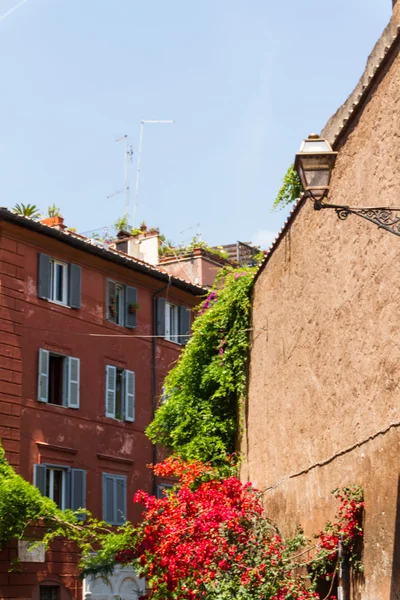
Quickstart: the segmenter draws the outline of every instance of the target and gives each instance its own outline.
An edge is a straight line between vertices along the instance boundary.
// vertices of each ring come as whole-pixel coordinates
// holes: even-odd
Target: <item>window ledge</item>
[[[69,305],[62,302],[50,299],[47,299],[47,302],[66,308],[71,309],[71,307]]]
[[[47,443],[45,442],[36,441],[36,445],[41,449],[47,449],[72,454],[76,454],[77,450],[73,448],[68,447],[64,447]]]
[[[99,459],[106,460],[114,462],[118,462],[128,464],[134,464],[134,460],[132,459],[125,458],[99,453],[96,454]]]

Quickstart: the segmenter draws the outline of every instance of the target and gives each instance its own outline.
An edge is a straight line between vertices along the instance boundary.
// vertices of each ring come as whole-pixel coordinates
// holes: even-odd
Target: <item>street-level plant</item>
[[[226,462],[224,471],[202,461],[185,461],[173,456],[154,467],[155,476],[174,478],[176,483],[161,499],[142,491],[135,494],[134,501],[144,505],[143,520],[135,528],[129,521],[117,528],[96,519],[85,509],[76,512],[60,510],[53,501],[41,495],[38,489],[26,481],[8,464],[0,446],[0,549],[14,539],[29,539],[48,548],[56,537],[75,542],[81,557],[81,576],[111,575],[117,564],[131,564],[140,577],[146,577],[151,600],[229,600],[234,597],[243,600],[308,600],[320,598],[316,590],[321,580],[329,582],[329,598],[335,598],[335,586],[340,560],[352,565],[354,572],[363,570],[359,558],[359,544],[362,539],[362,519],[363,505],[362,490],[356,486],[334,491],[342,505],[335,518],[324,527],[311,542],[298,527],[291,538],[285,538],[265,512],[262,494],[249,483],[242,483],[237,479],[232,461]],[[86,515],[85,522],[77,518],[82,512]],[[338,553],[339,541],[343,547],[340,559]],[[32,535],[32,526],[38,526]]]

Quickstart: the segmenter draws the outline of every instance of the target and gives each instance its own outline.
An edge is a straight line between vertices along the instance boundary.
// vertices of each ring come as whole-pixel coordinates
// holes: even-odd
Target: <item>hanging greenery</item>
[[[294,169],[294,165],[291,165],[288,170],[283,180],[283,183],[275,200],[273,204],[273,210],[277,210],[281,209],[290,204],[294,202],[299,198],[302,193],[303,189],[299,178],[297,173]]]
[[[238,409],[245,393],[251,301],[250,294],[257,267],[245,268],[236,268],[227,267],[220,272],[209,295],[202,304],[193,325],[191,338],[182,353],[179,360],[169,373],[164,384],[164,401],[156,412],[155,419],[145,431],[152,441],[168,447],[184,459],[196,459],[224,465],[227,455],[233,453],[238,421]]]

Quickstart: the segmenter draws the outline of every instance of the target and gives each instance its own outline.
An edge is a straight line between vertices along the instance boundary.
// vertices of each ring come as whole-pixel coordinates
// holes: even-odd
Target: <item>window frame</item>
[[[137,326],[137,322],[136,309],[132,314],[129,308],[131,303],[137,305],[137,301],[138,291],[136,287],[122,283],[110,278],[106,278],[106,301],[105,320],[115,325],[129,329],[135,329]],[[115,304],[111,300],[115,299]]]
[[[103,520],[111,525],[117,525],[115,526],[123,525],[127,520],[127,475],[122,475],[114,474],[106,472],[102,472],[102,516]],[[107,506],[106,483],[107,478],[113,480],[113,503],[114,507],[113,514],[113,518],[111,522],[106,519]],[[123,497],[124,511],[123,519],[118,520],[117,495],[117,481],[122,481],[123,485],[124,495]]]
[[[76,410],[80,408],[80,358],[68,356],[64,354],[51,351],[43,348],[39,348],[38,353],[38,382],[37,401],[54,406],[59,406],[65,408],[71,408]],[[61,404],[50,401],[50,379],[50,363],[51,357],[63,358],[62,372],[61,393],[62,400]],[[72,379],[73,373],[77,378]]]
[[[68,278],[69,270],[68,263],[66,263],[57,259],[50,258],[50,296],[49,301],[56,304],[64,306],[69,306],[68,302],[69,294],[69,276]],[[58,278],[56,275],[57,272],[56,267],[58,266],[62,267],[62,300],[56,299],[56,295],[57,289]]]
[[[33,466],[33,486],[37,488],[44,497],[48,497],[54,501],[54,471],[62,471],[61,510],[69,509],[73,510],[77,510],[81,508],[86,508],[87,494],[87,469],[75,468],[71,466],[44,462],[46,463],[35,463]],[[83,514],[76,517],[79,519],[85,519]],[[49,495],[47,495],[47,486],[49,489]]]
[[[125,286],[117,282],[113,282],[115,283],[116,297],[119,290],[118,298],[117,315],[116,314],[115,324],[122,327],[125,327]]]
[[[121,423],[128,422],[135,422],[136,380],[135,372],[114,365],[106,364],[105,375],[105,417],[116,420]],[[120,391],[120,417],[117,417],[117,378],[120,377],[121,390]],[[113,399],[113,412],[109,412],[109,394],[112,393]],[[133,387],[133,391],[129,390],[128,381],[127,382],[129,375],[131,378],[131,383]],[[110,383],[110,375],[114,380],[114,388],[109,387]],[[128,406],[129,398],[131,398],[131,411]]]
[[[164,338],[169,341],[175,343],[179,344],[179,309],[178,305],[165,301],[165,331]],[[173,313],[173,322],[171,325],[171,313]],[[174,328],[174,331],[171,330]]]
[[[46,489],[48,480],[49,492],[49,496],[45,496],[54,501],[54,471],[61,471],[62,475],[61,482],[61,496],[62,496],[60,509],[64,511],[67,507],[67,475],[70,471],[70,467],[59,465],[54,465],[46,464]]]

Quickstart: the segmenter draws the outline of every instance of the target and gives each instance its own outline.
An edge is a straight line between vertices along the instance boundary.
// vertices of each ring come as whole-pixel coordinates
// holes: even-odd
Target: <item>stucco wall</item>
[[[329,492],[339,486],[358,482],[364,487],[366,499],[364,558],[366,583],[359,588],[359,597],[365,600],[387,600],[398,597],[400,586],[392,572],[400,459],[400,396],[399,379],[400,349],[398,327],[400,303],[400,239],[355,216],[339,221],[334,211],[315,212],[309,200],[300,210],[256,282],[254,291],[253,324],[246,431],[241,444],[246,457],[241,478],[251,480],[260,488],[270,488],[265,494],[265,502],[270,516],[288,533],[300,522],[309,534],[318,530],[338,507]],[[342,142],[333,176],[330,202],[345,205],[400,205],[400,60],[397,56],[373,89],[353,128]]]

